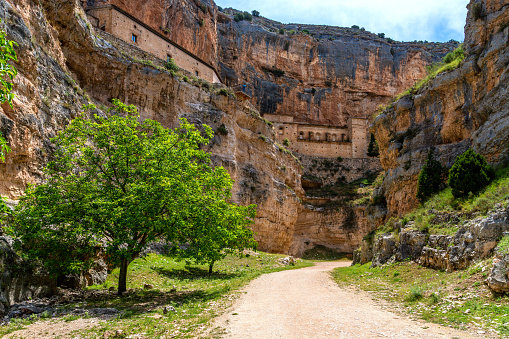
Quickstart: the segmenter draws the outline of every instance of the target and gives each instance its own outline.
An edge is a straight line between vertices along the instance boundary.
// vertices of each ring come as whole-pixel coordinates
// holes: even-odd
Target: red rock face
[[[345,125],[350,117],[368,118],[391,97],[409,87],[426,75],[426,66],[443,56],[454,48],[456,44],[393,43],[374,34],[357,29],[321,26],[286,25],[261,17],[255,17],[252,22],[245,21],[235,22],[232,18],[237,11],[228,8],[219,13],[213,0],[135,0],[96,0],[97,3],[112,3],[127,11],[216,67],[224,82],[229,85],[247,84],[253,95],[252,102],[262,113],[293,115],[296,122],[302,122],[340,126]],[[269,70],[277,70],[285,73],[281,75]],[[305,29],[309,31],[309,35],[302,33]],[[286,34],[278,34],[281,28]]]
[[[380,158],[386,174],[383,188],[390,214],[401,215],[418,205],[416,197],[418,175],[430,149],[435,147],[435,154],[444,165],[451,167],[456,157],[471,147],[477,152],[485,156],[490,163],[497,164],[505,162],[509,156],[509,105],[507,98],[509,43],[509,10],[506,1],[485,0],[480,2],[470,1],[465,31],[465,60],[458,69],[439,75],[416,94],[404,97],[391,108],[375,120],[372,130],[376,137],[380,150]],[[481,6],[475,11],[474,6]]]
[[[212,0],[134,0],[96,0],[96,5],[111,3],[133,15],[175,42],[181,46],[195,54],[210,64],[215,65],[217,61],[216,6]]]

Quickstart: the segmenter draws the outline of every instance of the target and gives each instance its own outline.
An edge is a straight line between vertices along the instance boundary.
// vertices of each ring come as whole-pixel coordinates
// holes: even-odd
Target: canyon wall
[[[17,51],[20,60],[15,64],[19,72],[15,85],[14,110],[7,105],[2,106],[1,131],[13,149],[7,156],[6,164],[0,165],[5,174],[0,193],[15,198],[22,194],[27,184],[41,182],[41,171],[52,151],[50,139],[80,112],[82,104],[94,102],[103,110],[114,97],[137,106],[142,117],[158,120],[166,127],[175,127],[179,117],[186,117],[197,126],[207,122],[215,131],[223,125],[223,133],[217,133],[208,148],[215,164],[225,166],[235,181],[233,192],[234,201],[243,204],[257,203],[258,214],[253,227],[261,249],[276,252],[287,252],[292,243],[293,231],[302,194],[300,181],[301,167],[292,156],[274,144],[274,130],[248,106],[234,98],[222,96],[173,77],[163,69],[134,61],[91,30],[84,13],[76,1],[38,1],[25,0],[12,3],[0,0],[0,16],[5,23],[8,37],[19,44]]]
[[[456,157],[470,147],[487,158],[490,163],[496,165],[507,161],[509,154],[509,104],[508,100],[509,68],[509,5],[508,1],[490,0],[472,0],[468,6],[469,10],[465,30],[465,59],[458,69],[439,75],[415,94],[403,97],[392,107],[376,118],[371,130],[375,134],[380,150],[380,159],[386,174],[382,189],[387,201],[390,215],[400,215],[414,208],[418,203],[416,197],[418,173],[425,161],[428,151],[433,148],[438,159],[444,166],[451,167]]]

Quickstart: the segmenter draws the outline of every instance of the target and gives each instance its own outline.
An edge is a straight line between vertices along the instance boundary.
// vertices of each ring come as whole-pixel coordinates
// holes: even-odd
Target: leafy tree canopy
[[[213,134],[209,126],[204,126],[205,136],[185,120],[181,119],[179,128],[168,130],[155,121],[147,119],[141,122],[134,106],[127,106],[116,99],[108,117],[94,115],[93,119],[87,119],[84,112],[53,140],[57,149],[45,171],[47,180],[43,185],[29,187],[16,210],[12,233],[22,241],[17,244],[28,257],[39,259],[54,273],[81,272],[89,267],[99,248],[103,249],[110,264],[120,266],[118,293],[126,291],[127,266],[152,241],[162,239],[178,244],[186,244],[190,251],[177,251],[200,262],[212,263],[223,255],[225,247],[232,248],[255,247],[252,232],[247,228],[255,214],[255,206],[244,207],[229,203],[232,181],[224,168],[211,166],[209,155],[199,147],[208,143]]]

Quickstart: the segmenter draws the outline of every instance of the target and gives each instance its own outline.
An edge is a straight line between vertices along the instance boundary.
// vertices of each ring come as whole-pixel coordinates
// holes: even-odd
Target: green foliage
[[[417,197],[421,203],[425,201],[434,194],[440,191],[446,179],[446,169],[442,166],[440,162],[434,159],[433,154],[433,150],[430,150],[428,153],[427,159],[419,174],[418,178]]]
[[[265,72],[273,74],[276,77],[280,77],[284,75],[285,73],[286,72],[273,66],[272,68],[262,67],[262,70]]]
[[[260,12],[256,10],[254,10],[251,12],[252,16],[257,17],[261,16],[260,15]]]
[[[252,21],[253,16],[249,13],[249,12],[245,11],[244,10],[243,15],[244,20],[248,21]]]
[[[385,33],[378,33],[378,37],[379,37],[383,39],[385,38]]]
[[[218,95],[222,95],[228,97],[228,96],[232,96],[234,95],[232,91],[226,88],[222,88],[220,89],[219,89],[217,93]]]
[[[287,147],[290,145],[290,142],[288,138],[285,138],[283,141],[283,145]]]
[[[0,103],[8,103],[12,106],[12,101],[15,95],[12,93],[13,87],[12,81],[17,74],[17,70],[14,66],[9,64],[10,61],[17,61],[17,56],[14,47],[17,46],[17,43],[6,38],[6,34],[4,30],[0,30]]]
[[[371,133],[370,142],[368,146],[367,155],[371,157],[378,157],[379,155],[379,148],[377,142],[373,133]]]
[[[99,248],[105,251],[109,265],[120,266],[121,276],[118,287],[119,294],[125,291],[127,268],[148,243],[160,238],[176,244],[187,243],[190,249],[187,255],[199,262],[216,260],[224,255],[222,251],[225,246],[232,249],[255,246],[251,231],[247,229],[255,213],[254,206],[243,207],[228,203],[231,196],[232,181],[224,168],[210,166],[210,155],[201,149],[214,136],[209,126],[203,125],[205,137],[183,118],[176,130],[168,130],[155,121],[147,119],[140,122],[136,108],[115,100],[107,118],[95,115],[93,119],[85,118],[85,113],[75,119],[54,140],[56,151],[45,169],[46,183],[29,187],[15,212],[12,234],[19,239],[16,247],[29,258],[41,260],[52,273],[76,273],[88,268]]]
[[[476,153],[471,149],[469,149],[461,155],[457,157],[454,164],[449,172],[449,179],[448,183],[452,190],[454,197],[464,197],[471,193],[475,194],[490,183],[490,182],[494,177],[494,172],[491,166],[488,164],[483,156]]]
[[[421,287],[417,286],[412,286],[408,294],[405,299],[408,302],[414,302],[420,300],[423,296],[423,290]]]
[[[352,25],[351,28],[354,29],[358,29],[361,28],[357,25]]]
[[[244,20],[244,18],[243,13],[238,13],[234,15],[234,20],[235,22],[239,22],[243,20]]]
[[[165,68],[171,71],[175,72],[179,70],[179,68],[176,63],[174,59],[173,58],[169,58],[171,59],[165,64]]]
[[[307,34],[309,35],[310,33],[308,29],[304,29],[303,28],[302,33]]]
[[[217,133],[224,136],[228,135],[228,131],[225,125],[223,124],[221,124],[217,129]]]
[[[428,75],[424,78],[419,81],[410,88],[399,94],[391,101],[393,102],[397,101],[403,97],[410,94],[416,94],[421,88],[427,84],[432,80],[438,75],[442,73],[452,71],[460,66],[464,59],[464,52],[462,43],[459,47],[452,52],[447,54],[443,59],[442,62],[437,63],[432,65],[427,68]]]
[[[478,2],[473,4],[471,9],[472,15],[472,16],[474,19],[475,20],[482,18],[483,14],[483,6],[482,2]]]
[[[285,34],[285,30],[282,28],[279,29],[279,34],[284,35]]]
[[[461,46],[457,48],[452,52],[448,53],[443,59],[444,64],[448,64],[458,59],[463,60],[465,56],[464,53],[463,47]]]

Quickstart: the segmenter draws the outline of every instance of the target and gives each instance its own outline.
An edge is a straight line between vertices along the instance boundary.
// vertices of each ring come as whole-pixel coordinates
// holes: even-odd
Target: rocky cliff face
[[[509,106],[507,93],[509,61],[509,5],[508,1],[482,0],[472,0],[468,6],[469,11],[465,28],[465,40],[464,47],[466,54],[465,62],[456,70],[439,75],[416,94],[404,97],[391,108],[378,117],[371,128],[378,142],[382,165],[386,173],[383,190],[391,214],[401,214],[408,211],[417,205],[416,194],[416,186],[418,174],[430,149],[435,147],[435,154],[444,165],[450,167],[457,156],[470,147],[487,158],[490,163],[495,164],[505,162],[509,155]]]
[[[286,25],[263,18],[253,18],[253,22],[231,20],[236,10],[227,9],[218,14],[219,64],[222,77],[227,84],[247,83],[252,88],[254,97],[253,102],[262,113],[292,115],[295,121],[338,126],[345,125],[349,117],[369,117],[393,95],[414,83],[425,75],[427,65],[451,50],[455,44],[390,43],[374,34],[358,29],[308,25]]]
[[[42,178],[41,170],[53,150],[50,139],[80,111],[81,104],[95,102],[99,108],[106,106],[113,97],[138,107],[142,117],[155,119],[168,127],[175,127],[179,117],[186,117],[196,125],[209,124],[216,131],[223,124],[222,132],[217,134],[207,149],[212,153],[215,164],[225,166],[235,181],[233,192],[235,201],[242,204],[257,203],[259,212],[253,227],[262,250],[286,253],[291,245],[302,192],[300,181],[301,167],[293,157],[274,143],[274,131],[249,105],[230,97],[222,96],[177,79],[162,69],[135,62],[91,30],[77,1],[38,1],[25,0],[12,3],[2,0],[0,4],[2,20],[7,24],[8,37],[21,45],[18,49],[19,61],[16,65],[19,71],[15,87],[16,97],[13,110],[8,106],[2,107],[2,131],[13,150],[7,157],[7,165],[2,165],[6,179],[0,193],[16,198],[24,191],[27,182],[39,182]]]
[[[286,25],[261,17],[254,17],[252,22],[244,21],[236,22],[232,19],[237,10],[227,9],[220,13],[212,0],[159,0],[137,1],[115,0],[95,0],[95,4],[112,3],[129,12],[203,59],[216,66],[224,82],[229,85],[248,84],[253,96],[252,102],[261,113],[293,115],[296,121],[340,126],[345,125],[349,117],[369,117],[392,96],[411,86],[426,74],[426,66],[437,60],[455,47],[457,43],[440,44],[430,43],[398,43],[359,29],[306,25]],[[278,34],[281,28],[286,34]]]
[[[216,65],[217,59],[217,39],[216,26],[217,8],[213,0],[152,0],[140,1],[118,0],[93,0],[94,5],[99,5],[111,3],[125,10],[180,45],[198,56],[212,65]]]

